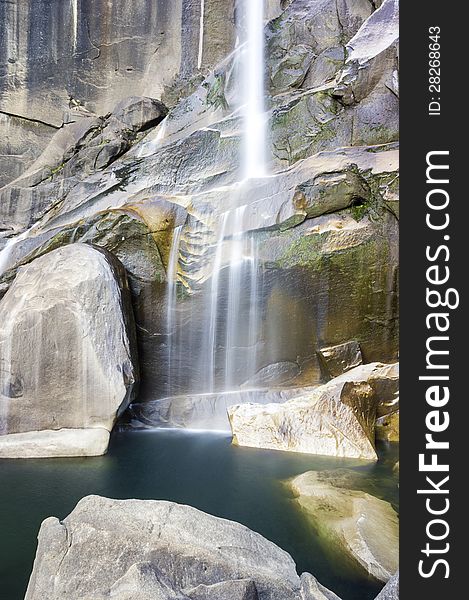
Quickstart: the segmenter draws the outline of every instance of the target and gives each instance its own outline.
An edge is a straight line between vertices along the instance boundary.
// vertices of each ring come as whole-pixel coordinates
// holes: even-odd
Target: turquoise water
[[[63,519],[84,495],[95,494],[116,498],[164,499],[191,505],[211,514],[240,522],[268,538],[290,553],[296,561],[299,573],[309,571],[345,600],[372,600],[381,586],[359,576],[340,562],[327,562],[314,533],[295,506],[281,481],[309,470],[321,470],[350,467],[366,474],[364,490],[389,501],[397,508],[398,498],[397,479],[391,469],[397,459],[397,447],[380,447],[380,461],[375,464],[313,456],[233,447],[226,435],[165,430],[136,432],[118,432],[113,435],[109,453],[105,457],[74,459],[23,460],[0,460],[0,600],[21,600],[24,596],[36,549],[36,538],[42,519],[52,515]]]

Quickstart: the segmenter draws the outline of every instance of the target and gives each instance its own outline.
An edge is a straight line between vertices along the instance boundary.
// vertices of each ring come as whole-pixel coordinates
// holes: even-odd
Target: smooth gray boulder
[[[35,457],[103,454],[107,447],[110,432],[118,415],[125,409],[135,393],[138,379],[138,369],[135,348],[135,332],[126,275],[122,266],[109,252],[84,244],[72,244],[49,253],[20,269],[12,285],[0,303],[0,457]]]
[[[113,115],[117,120],[126,125],[134,131],[140,131],[148,129],[155,126],[167,115],[168,111],[167,107],[161,102],[153,98],[135,96],[131,96],[124,99],[117,104],[112,111]]]
[[[170,502],[142,500],[113,500],[97,496],[88,496],[81,500],[71,514],[62,521],[52,516],[44,521],[39,532],[37,553],[25,600],[105,598],[112,597],[121,600],[150,597],[167,600],[302,600],[311,597],[302,595],[302,585],[291,557],[271,542],[240,524],[211,516],[195,509]]]

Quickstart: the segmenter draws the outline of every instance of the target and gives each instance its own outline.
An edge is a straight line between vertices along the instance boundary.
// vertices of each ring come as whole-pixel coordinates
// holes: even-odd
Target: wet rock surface
[[[339,471],[307,472],[287,482],[295,497],[295,501],[319,535],[323,542],[326,552],[344,554],[357,567],[380,581],[388,581],[398,568],[398,516],[390,504],[364,492],[353,489],[356,484],[356,476],[353,472],[338,470]]]

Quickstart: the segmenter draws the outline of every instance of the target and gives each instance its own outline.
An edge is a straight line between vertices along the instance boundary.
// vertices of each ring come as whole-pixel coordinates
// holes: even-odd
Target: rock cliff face
[[[364,363],[397,359],[398,313],[398,174],[397,1],[387,0],[378,6],[368,0],[299,0],[265,3],[270,20],[265,25],[269,177],[242,183],[243,119],[239,104],[239,73],[242,63],[242,47],[233,48],[237,3],[207,1],[202,5],[197,2],[155,3],[134,3],[128,12],[117,1],[104,5],[77,29],[77,45],[88,43],[87,63],[77,63],[71,82],[81,90],[73,99],[88,98],[89,109],[105,116],[86,113],[77,101],[69,111],[82,117],[55,133],[45,153],[14,181],[0,189],[0,268],[0,294],[5,294],[19,268],[56,248],[75,242],[93,243],[115,254],[128,273],[136,321],[142,380],[139,402],[164,400],[162,412],[181,414],[180,397],[238,389],[314,386],[328,375],[321,349],[356,344]],[[120,97],[130,91],[143,94],[141,123],[129,126],[122,122]],[[232,257],[238,243],[237,227],[242,229],[250,254],[238,276],[233,274]],[[124,57],[113,72],[108,57],[134,55],[136,39],[143,40],[134,71],[123,73]],[[152,54],[155,42],[162,45],[150,61],[158,75],[142,77],[146,53]],[[176,28],[180,34],[155,37],[152,28],[167,14],[166,34]],[[5,91],[4,101],[23,105],[15,95],[30,88],[17,86]],[[203,38],[193,29],[202,6],[207,27]],[[237,326],[222,324],[222,313],[237,308]],[[60,52],[71,61],[79,60],[70,49],[71,38]],[[219,314],[206,315],[214,294]],[[28,54],[21,50],[21,60],[9,64],[14,73]],[[159,95],[170,109],[166,116],[166,107],[146,96]],[[70,2],[52,10],[74,11],[75,4]],[[207,377],[207,359],[214,347],[211,374]],[[78,14],[86,17],[85,4],[77,1]],[[53,21],[70,23],[74,13]],[[56,114],[63,110],[62,101],[53,102]],[[26,2],[16,12],[25,19]],[[250,291],[233,297],[233,288]],[[140,27],[149,28],[146,35],[134,31]],[[215,329],[222,332],[213,343]],[[110,44],[113,35],[122,42]],[[57,33],[59,46],[66,41]],[[155,121],[155,105],[161,114]],[[255,296],[256,314],[250,298]]]
[[[31,161],[38,156],[56,130],[64,123],[78,120],[85,110],[100,114],[108,113],[120,98],[134,94],[173,98],[177,97],[175,90],[189,86],[231,51],[234,43],[234,0],[158,0],[154,1],[138,0],[131,3],[121,0],[72,0],[52,3],[47,0],[14,0],[0,5],[0,105],[0,185],[18,176]],[[197,27],[202,17],[202,28]],[[204,3],[204,15],[200,13]]]

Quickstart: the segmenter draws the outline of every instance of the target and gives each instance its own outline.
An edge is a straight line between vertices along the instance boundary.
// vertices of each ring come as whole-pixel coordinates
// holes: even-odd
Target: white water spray
[[[208,346],[207,351],[208,361],[206,369],[207,379],[207,390],[213,392],[215,388],[215,370],[216,366],[215,359],[215,355],[217,347],[217,326],[218,314],[219,292],[219,278],[222,265],[223,245],[226,228],[230,213],[226,212],[223,216],[218,237],[213,266],[209,310]]]
[[[246,179],[262,177],[266,175],[266,124],[267,118],[265,110],[264,93],[264,0],[243,0],[244,12],[246,20],[246,47],[242,63],[243,75],[242,91],[243,95],[242,103],[244,110],[245,129],[244,134],[243,163],[243,174]]]
[[[204,29],[205,7],[205,0],[201,0],[200,11],[200,16],[199,39],[198,62],[198,69],[200,70],[202,66],[203,56],[204,34]]]
[[[237,336],[239,325],[238,321],[240,317],[240,304],[242,291],[241,287],[242,283],[243,268],[245,264],[244,247],[243,220],[246,207],[245,205],[234,210],[233,219],[231,246],[229,266],[227,308],[225,320],[226,327],[225,356],[225,390],[230,390],[235,383],[233,370],[236,363],[237,341]]]
[[[20,234],[13,237],[9,238],[2,250],[0,252],[0,276],[4,274],[7,270],[13,266],[14,260],[14,249],[20,242],[28,237],[35,227],[35,225],[27,230]]]
[[[175,313],[177,297],[177,273],[179,258],[179,250],[182,226],[179,226],[174,229],[169,258],[167,273],[166,310],[167,350],[168,393],[171,389],[171,382],[173,378],[172,368],[174,349],[174,337],[177,333],[175,326],[177,322]]]
[[[78,29],[78,0],[71,0],[71,6],[72,28],[72,41],[73,47],[74,53],[77,49]]]
[[[226,189],[216,189],[224,200],[224,213],[202,215],[200,223],[205,235],[200,243],[189,243],[191,227],[186,225],[181,237],[181,231],[174,233],[169,264],[167,297],[168,365],[169,383],[166,395],[173,396],[183,390],[208,394],[221,391],[232,391],[253,377],[259,367],[257,353],[262,311],[261,269],[256,235],[248,232],[253,228],[249,222],[248,210],[253,182],[249,180],[266,176],[266,132],[267,122],[264,101],[264,0],[240,0],[243,11],[240,34],[243,44],[239,88],[240,92],[239,105],[243,118],[241,182]],[[181,281],[195,281],[195,293],[192,299],[186,296],[178,312],[175,283],[178,261]],[[201,15],[199,39],[199,66],[201,65],[203,48],[203,25],[205,2],[201,0]],[[187,369],[187,356],[197,359],[195,369]],[[166,135],[163,123],[159,134]],[[207,273],[195,278],[194,273]]]

